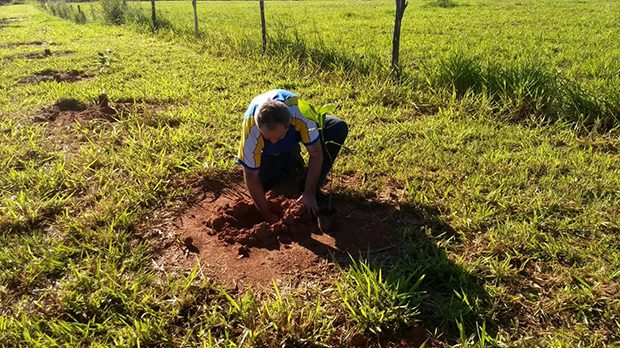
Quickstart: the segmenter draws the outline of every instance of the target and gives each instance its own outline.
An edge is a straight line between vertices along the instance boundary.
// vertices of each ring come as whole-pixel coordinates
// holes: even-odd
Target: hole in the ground
[[[376,189],[373,195],[356,195],[361,175],[340,176],[337,180],[340,194],[332,196],[332,204],[338,211],[337,226],[328,234],[312,233],[319,229],[314,220],[296,225],[306,229],[295,233],[277,231],[269,224],[266,229],[251,204],[251,200],[240,173],[220,173],[193,184],[195,201],[190,198],[191,205],[175,218],[170,217],[142,229],[150,236],[162,238],[162,247],[153,263],[160,270],[167,268],[180,269],[190,272],[200,265],[201,274],[232,289],[243,289],[249,286],[271,292],[274,282],[279,286],[283,284],[306,289],[339,276],[338,269],[330,262],[334,257],[341,267],[346,268],[351,259],[376,260],[387,267],[376,266],[388,272],[395,265],[399,274],[414,281],[425,275],[420,290],[428,294],[428,299],[420,306],[421,318],[436,318],[436,303],[449,303],[456,316],[471,323],[478,320],[478,311],[471,311],[471,306],[461,303],[462,296],[476,299],[485,310],[489,307],[488,296],[483,286],[484,281],[453,262],[446,253],[444,244],[437,241],[449,242],[455,234],[451,227],[431,210],[412,205],[397,197],[402,188],[385,186]],[[293,222],[303,222],[305,211],[295,212],[297,199],[301,194],[299,185],[300,173],[293,172],[290,176],[285,176],[268,196],[271,202],[282,207],[281,217],[286,219],[288,211],[293,217]],[[268,241],[276,235],[276,247],[251,246],[238,241],[241,231],[259,233],[266,233],[264,240]],[[428,338],[418,327],[405,334],[406,342],[420,342]],[[213,221],[222,216],[224,221],[219,231],[212,228]],[[285,234],[291,236],[291,244],[285,244],[277,239]],[[237,239],[226,241],[227,232]],[[440,331],[452,336],[452,330]]]
[[[24,18],[10,17],[12,18],[0,18],[0,29],[2,29],[4,27],[21,27],[21,25],[14,24],[17,22],[20,22],[24,20]]]
[[[12,42],[1,44],[0,43],[0,47],[5,48],[10,48],[24,46],[30,46],[34,47],[41,46],[57,46],[60,44],[54,43],[49,43],[41,41],[33,41],[29,42]]]
[[[58,71],[50,69],[46,69],[35,73],[31,76],[26,77],[21,79],[18,83],[21,84],[34,84],[42,82],[74,82],[86,80],[90,79],[93,77],[81,71],[77,70],[65,71]]]
[[[66,56],[76,53],[73,51],[57,51],[47,48],[39,52],[20,54],[16,54],[3,57],[3,59],[9,60],[20,59],[42,59],[50,57],[59,57]]]
[[[329,263],[333,256],[346,263],[349,259],[346,253],[377,252],[393,248],[394,235],[402,217],[397,206],[389,204],[367,204],[349,197],[333,196],[332,203],[338,211],[337,225],[326,234],[321,231],[316,217],[307,212],[306,207],[297,201],[301,193],[298,183],[299,177],[290,177],[285,179],[266,195],[272,210],[281,219],[273,224],[264,222],[240,178],[231,178],[228,182],[219,184],[209,181],[200,192],[204,196],[178,218],[169,232],[183,242],[179,245],[187,256],[188,267],[193,267],[196,259],[188,257],[191,253],[197,255],[205,272],[216,279],[238,283],[270,284],[272,279],[291,279],[295,274],[311,272]],[[173,254],[166,257],[175,259],[182,264],[186,263]]]
[[[155,112],[161,106],[151,105],[139,105],[127,103],[113,103],[109,102],[107,96],[101,95],[98,100],[90,104],[71,98],[66,98],[60,99],[52,105],[40,108],[35,114],[30,117],[33,122],[38,123],[47,122],[51,124],[56,124],[67,125],[76,122],[83,124],[95,119],[99,119],[112,122],[115,122],[133,112],[148,115]]]
[[[82,111],[88,109],[87,105],[75,99],[67,98],[62,98],[64,99],[59,99],[54,105],[54,107],[60,111]]]
[[[227,203],[215,209],[211,218],[204,222],[206,233],[217,236],[229,244],[239,243],[241,245],[251,247],[278,248],[280,244],[290,244],[293,240],[297,241],[305,238],[309,238],[311,234],[317,234],[321,233],[314,218],[306,209],[304,205],[284,196],[269,192],[267,197],[271,210],[281,219],[277,223],[271,224],[264,222],[262,216],[250,199],[241,198],[231,203]],[[240,247],[240,252],[246,250]]]

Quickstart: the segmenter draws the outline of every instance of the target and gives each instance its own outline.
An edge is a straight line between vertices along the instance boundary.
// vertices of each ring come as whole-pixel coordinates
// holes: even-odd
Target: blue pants
[[[265,191],[273,187],[281,176],[287,173],[298,165],[303,167],[303,161],[299,154],[299,147],[298,149],[289,152],[276,154],[261,154],[261,165],[259,171],[259,179]],[[348,125],[342,120],[332,116],[326,116],[325,127],[323,132],[326,143],[331,141],[343,145],[348,134]],[[329,143],[325,144],[322,139],[321,142],[323,153],[323,162],[319,179],[318,186],[323,186],[326,182],[327,176],[340,150],[341,146]]]

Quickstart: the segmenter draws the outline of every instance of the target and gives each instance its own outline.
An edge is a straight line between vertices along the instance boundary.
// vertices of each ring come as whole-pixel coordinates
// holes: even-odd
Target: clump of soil
[[[17,83],[22,84],[32,84],[44,82],[75,82],[89,79],[92,76],[86,75],[83,71],[73,70],[64,72],[62,71],[58,71],[47,69],[36,73],[31,76],[26,77],[22,79]]]
[[[10,27],[15,26],[11,24],[11,23],[23,21],[25,19],[23,18],[17,18],[14,17],[10,18],[0,18],[0,29],[2,29],[4,27]]]
[[[365,348],[368,346],[368,342],[365,336],[361,333],[353,333],[349,338],[349,346],[353,348]]]
[[[0,45],[0,47],[7,48],[17,47],[22,46],[34,46],[32,47],[41,46],[56,46],[59,44],[51,42],[49,43],[45,43],[41,41],[33,41],[31,42],[13,42],[7,43]]]
[[[57,57],[68,56],[76,52],[72,51],[53,51],[48,48],[46,48],[40,52],[21,54],[6,56],[3,58],[8,60],[19,59],[41,59],[50,57],[54,56]]]
[[[436,347],[444,347],[438,341],[429,335],[426,329],[423,326],[417,325],[410,328],[405,331],[395,335],[387,335],[382,337],[381,341],[381,346],[384,346],[394,348],[415,348],[420,347],[424,344],[425,347],[433,348]],[[398,338],[398,340],[394,339]]]
[[[321,233],[315,217],[307,213],[307,209],[296,201],[301,195],[297,178],[283,179],[267,196],[272,208],[281,220],[274,224],[267,224],[253,204],[240,175],[227,178],[225,183],[208,179],[196,190],[197,200],[177,218],[171,224],[166,233],[177,236],[182,243],[174,242],[179,248],[171,247],[165,251],[162,260],[174,263],[191,272],[199,259],[201,268],[205,275],[234,287],[252,284],[268,288],[272,286],[272,279],[279,282],[296,281],[310,275],[328,276],[325,266],[330,269],[328,261],[335,257],[345,264],[349,259],[348,254],[376,252],[394,247],[391,241],[403,216],[399,207],[393,204],[369,203],[334,197],[333,204],[337,207],[339,216],[337,227],[328,233]]]
[[[106,95],[100,95],[98,101],[90,105],[84,103],[76,99],[66,98],[60,99],[52,105],[41,108],[37,114],[30,117],[33,122],[44,122],[65,124],[69,124],[76,122],[83,124],[94,119],[101,119],[113,122],[117,121],[120,115],[129,113],[137,108],[136,105],[128,103],[110,103]]]
[[[207,234],[214,235],[229,244],[239,243],[243,246],[250,247],[276,248],[283,244],[289,244],[303,236],[320,233],[315,218],[309,213],[304,205],[293,199],[289,199],[271,192],[266,196],[271,209],[281,220],[272,224],[264,222],[260,213],[249,198],[239,198],[231,204],[226,204],[217,208],[209,219],[204,222]],[[240,254],[245,256],[247,248],[243,248]]]

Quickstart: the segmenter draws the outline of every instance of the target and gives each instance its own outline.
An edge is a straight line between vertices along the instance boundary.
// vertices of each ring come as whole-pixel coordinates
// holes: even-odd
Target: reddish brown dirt
[[[22,46],[32,46],[34,47],[39,46],[43,46],[43,42],[41,41],[34,41],[30,42],[13,42],[2,44],[1,43],[0,47],[6,48],[10,48]],[[47,43],[47,46],[56,46],[59,44],[55,43]]]
[[[381,251],[393,246],[392,234],[397,231],[399,206],[380,204],[357,204],[352,201],[336,198],[333,203],[338,211],[338,223],[334,230],[328,234],[321,233],[313,216],[307,213],[304,206],[295,202],[300,193],[289,182],[267,194],[272,208],[282,218],[278,223],[270,224],[263,222],[258,210],[253,206],[243,184],[238,181],[213,192],[204,192],[205,197],[177,219],[175,233],[183,243],[182,248],[188,257],[195,254],[200,261],[204,274],[219,281],[245,287],[250,284],[270,286],[272,280],[287,281],[308,270],[314,269],[333,256],[346,261],[348,253]],[[186,268],[193,267],[194,261],[192,257],[187,263]]]
[[[26,77],[21,79],[18,83],[21,84],[34,84],[44,82],[75,82],[79,81],[88,80],[93,77],[88,75],[83,72],[75,70],[64,72],[47,69],[36,73],[31,76]]]
[[[69,125],[77,122],[81,124],[85,124],[89,121],[96,119],[100,119],[112,122],[117,121],[121,115],[126,114],[132,111],[136,110],[140,112],[145,107],[129,103],[110,103],[106,100],[102,103],[95,103],[88,105],[74,99],[60,99],[53,105],[40,108],[37,113],[31,116],[31,120],[36,123],[46,122],[57,125]]]
[[[18,59],[42,59],[50,57],[60,57],[70,55],[76,53],[72,51],[57,51],[46,49],[48,50],[42,50],[39,52],[32,53],[20,54],[11,55],[3,57],[3,59],[11,60]]]
[[[396,341],[390,341],[388,336],[383,338],[387,341],[381,345],[390,348],[417,348],[424,344],[425,344],[425,347],[433,348],[438,347],[443,347],[443,344],[435,339],[429,336],[427,330],[422,326],[414,326],[406,331],[400,340]]]
[[[243,246],[250,247],[279,248],[281,244],[291,244],[292,240],[302,239],[312,234],[321,234],[315,218],[308,212],[304,205],[292,199],[288,199],[284,196],[270,192],[267,196],[270,207],[281,220],[273,225],[264,222],[259,211],[248,198],[239,198],[231,204],[227,203],[223,206],[216,207],[209,219],[204,222],[207,234],[216,235],[220,239],[231,245],[237,243]],[[239,247],[240,255],[248,256],[248,248]]]
[[[361,333],[353,333],[349,338],[349,346],[352,348],[366,348],[368,345],[368,341],[366,337]]]
[[[446,345],[429,335],[426,329],[422,326],[416,325],[399,334],[386,332],[380,337],[379,341],[373,336],[368,337],[361,333],[352,333],[348,339],[348,347],[353,348],[379,347],[394,348],[419,348],[424,344],[425,347],[434,348],[444,347]]]

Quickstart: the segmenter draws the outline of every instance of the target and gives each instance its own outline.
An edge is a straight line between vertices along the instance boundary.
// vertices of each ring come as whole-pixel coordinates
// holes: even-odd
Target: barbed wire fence
[[[126,22],[125,16],[129,13],[141,23],[145,25],[148,21],[153,32],[163,28],[171,28],[174,24],[157,11],[156,0],[150,0],[151,13],[149,19],[142,9],[129,9],[127,0],[88,0],[84,1],[76,0],[39,0],[43,8],[55,15],[82,24],[86,22],[86,18],[80,8],[75,14],[73,6],[66,6],[67,3],[80,2],[101,3],[104,14],[104,19],[113,24],[122,24]],[[399,74],[401,70],[399,64],[400,38],[403,17],[407,4],[407,0],[395,0],[395,12],[390,65],[390,71]],[[267,33],[266,13],[264,0],[251,0],[259,2],[261,32],[260,37],[262,55],[266,54],[268,50],[270,37]],[[190,0],[194,19],[193,34],[198,41],[202,38],[200,31],[197,0]],[[344,64],[350,66],[356,66],[355,58],[338,57]],[[277,42],[278,47],[286,46],[287,42],[281,40]],[[306,51],[313,51],[306,46]],[[324,47],[314,48],[315,51]],[[138,3],[143,1],[128,1]],[[2,2],[12,0],[0,0]]]

